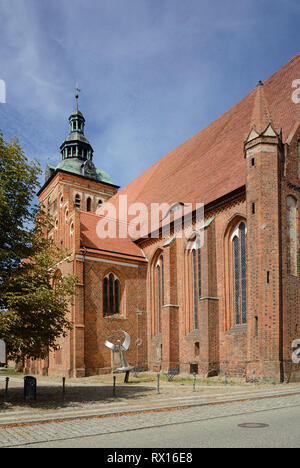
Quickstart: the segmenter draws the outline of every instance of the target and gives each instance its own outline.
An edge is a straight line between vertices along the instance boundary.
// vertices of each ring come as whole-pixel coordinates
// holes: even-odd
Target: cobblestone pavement
[[[139,414],[127,415],[117,417],[93,418],[85,420],[76,420],[19,427],[0,428],[0,447],[6,447],[23,446],[40,442],[45,442],[80,438],[90,436],[116,433],[126,431],[132,431],[144,428],[160,427],[165,426],[218,418],[229,416],[255,413],[272,409],[300,407],[300,396],[296,396],[270,398],[262,400],[238,402],[224,404],[204,406],[181,410],[158,412],[151,412]]]

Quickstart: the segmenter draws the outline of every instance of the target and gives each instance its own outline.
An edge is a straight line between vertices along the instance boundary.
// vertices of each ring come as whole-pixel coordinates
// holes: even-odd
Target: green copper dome
[[[76,103],[76,110],[72,112],[69,118],[70,126],[70,132],[60,147],[62,159],[56,167],[47,163],[46,174],[46,183],[57,170],[62,170],[73,174],[78,175],[101,182],[112,183],[110,176],[103,170],[96,168],[92,162],[93,156],[93,149],[84,133],[85,118],[78,109],[78,105]]]
[[[46,181],[51,177],[56,170],[61,170],[77,175],[102,182],[113,184],[113,183],[109,175],[103,170],[95,168],[94,164],[90,160],[88,165],[82,159],[75,158],[70,158],[61,161],[56,167],[47,163],[46,176]]]

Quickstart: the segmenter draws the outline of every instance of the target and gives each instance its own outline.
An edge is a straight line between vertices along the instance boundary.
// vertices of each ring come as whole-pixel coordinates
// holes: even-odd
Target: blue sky
[[[86,134],[94,149],[94,164],[106,170],[116,184],[124,186],[165,154],[179,145],[227,110],[257,85],[258,80],[264,80],[299,51],[300,37],[300,4],[298,0],[111,0],[0,0],[1,27],[0,32],[0,78],[7,82],[7,104],[0,104],[0,128],[7,140],[17,135],[29,159],[37,157],[45,169],[47,159],[54,164],[60,161],[59,147],[68,132],[68,117],[74,106],[74,88],[77,81],[82,91],[79,106],[86,119]]]

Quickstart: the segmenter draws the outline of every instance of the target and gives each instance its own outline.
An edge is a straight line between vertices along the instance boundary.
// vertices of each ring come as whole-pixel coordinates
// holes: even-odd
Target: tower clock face
[[[94,174],[96,173],[96,169],[92,161],[86,161],[85,166],[84,164],[84,169],[85,173],[90,174]]]

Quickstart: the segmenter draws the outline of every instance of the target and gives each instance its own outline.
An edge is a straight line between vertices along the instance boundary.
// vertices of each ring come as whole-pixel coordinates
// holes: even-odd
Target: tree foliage
[[[7,145],[0,133],[0,292],[0,338],[6,342],[9,359],[23,360],[27,358],[45,358],[51,349],[55,349],[58,338],[66,335],[71,326],[68,316],[70,299],[73,294],[76,278],[70,275],[58,277],[56,265],[67,257],[67,252],[59,248],[45,235],[52,227],[50,217],[32,203],[38,185],[39,165],[36,160],[30,164],[15,139]]]
[[[31,252],[33,229],[33,222],[37,213],[37,208],[32,203],[36,191],[39,185],[40,166],[36,160],[30,163],[24,154],[16,138],[7,144],[0,132],[0,280],[14,268],[18,266],[21,259],[27,257]]]

